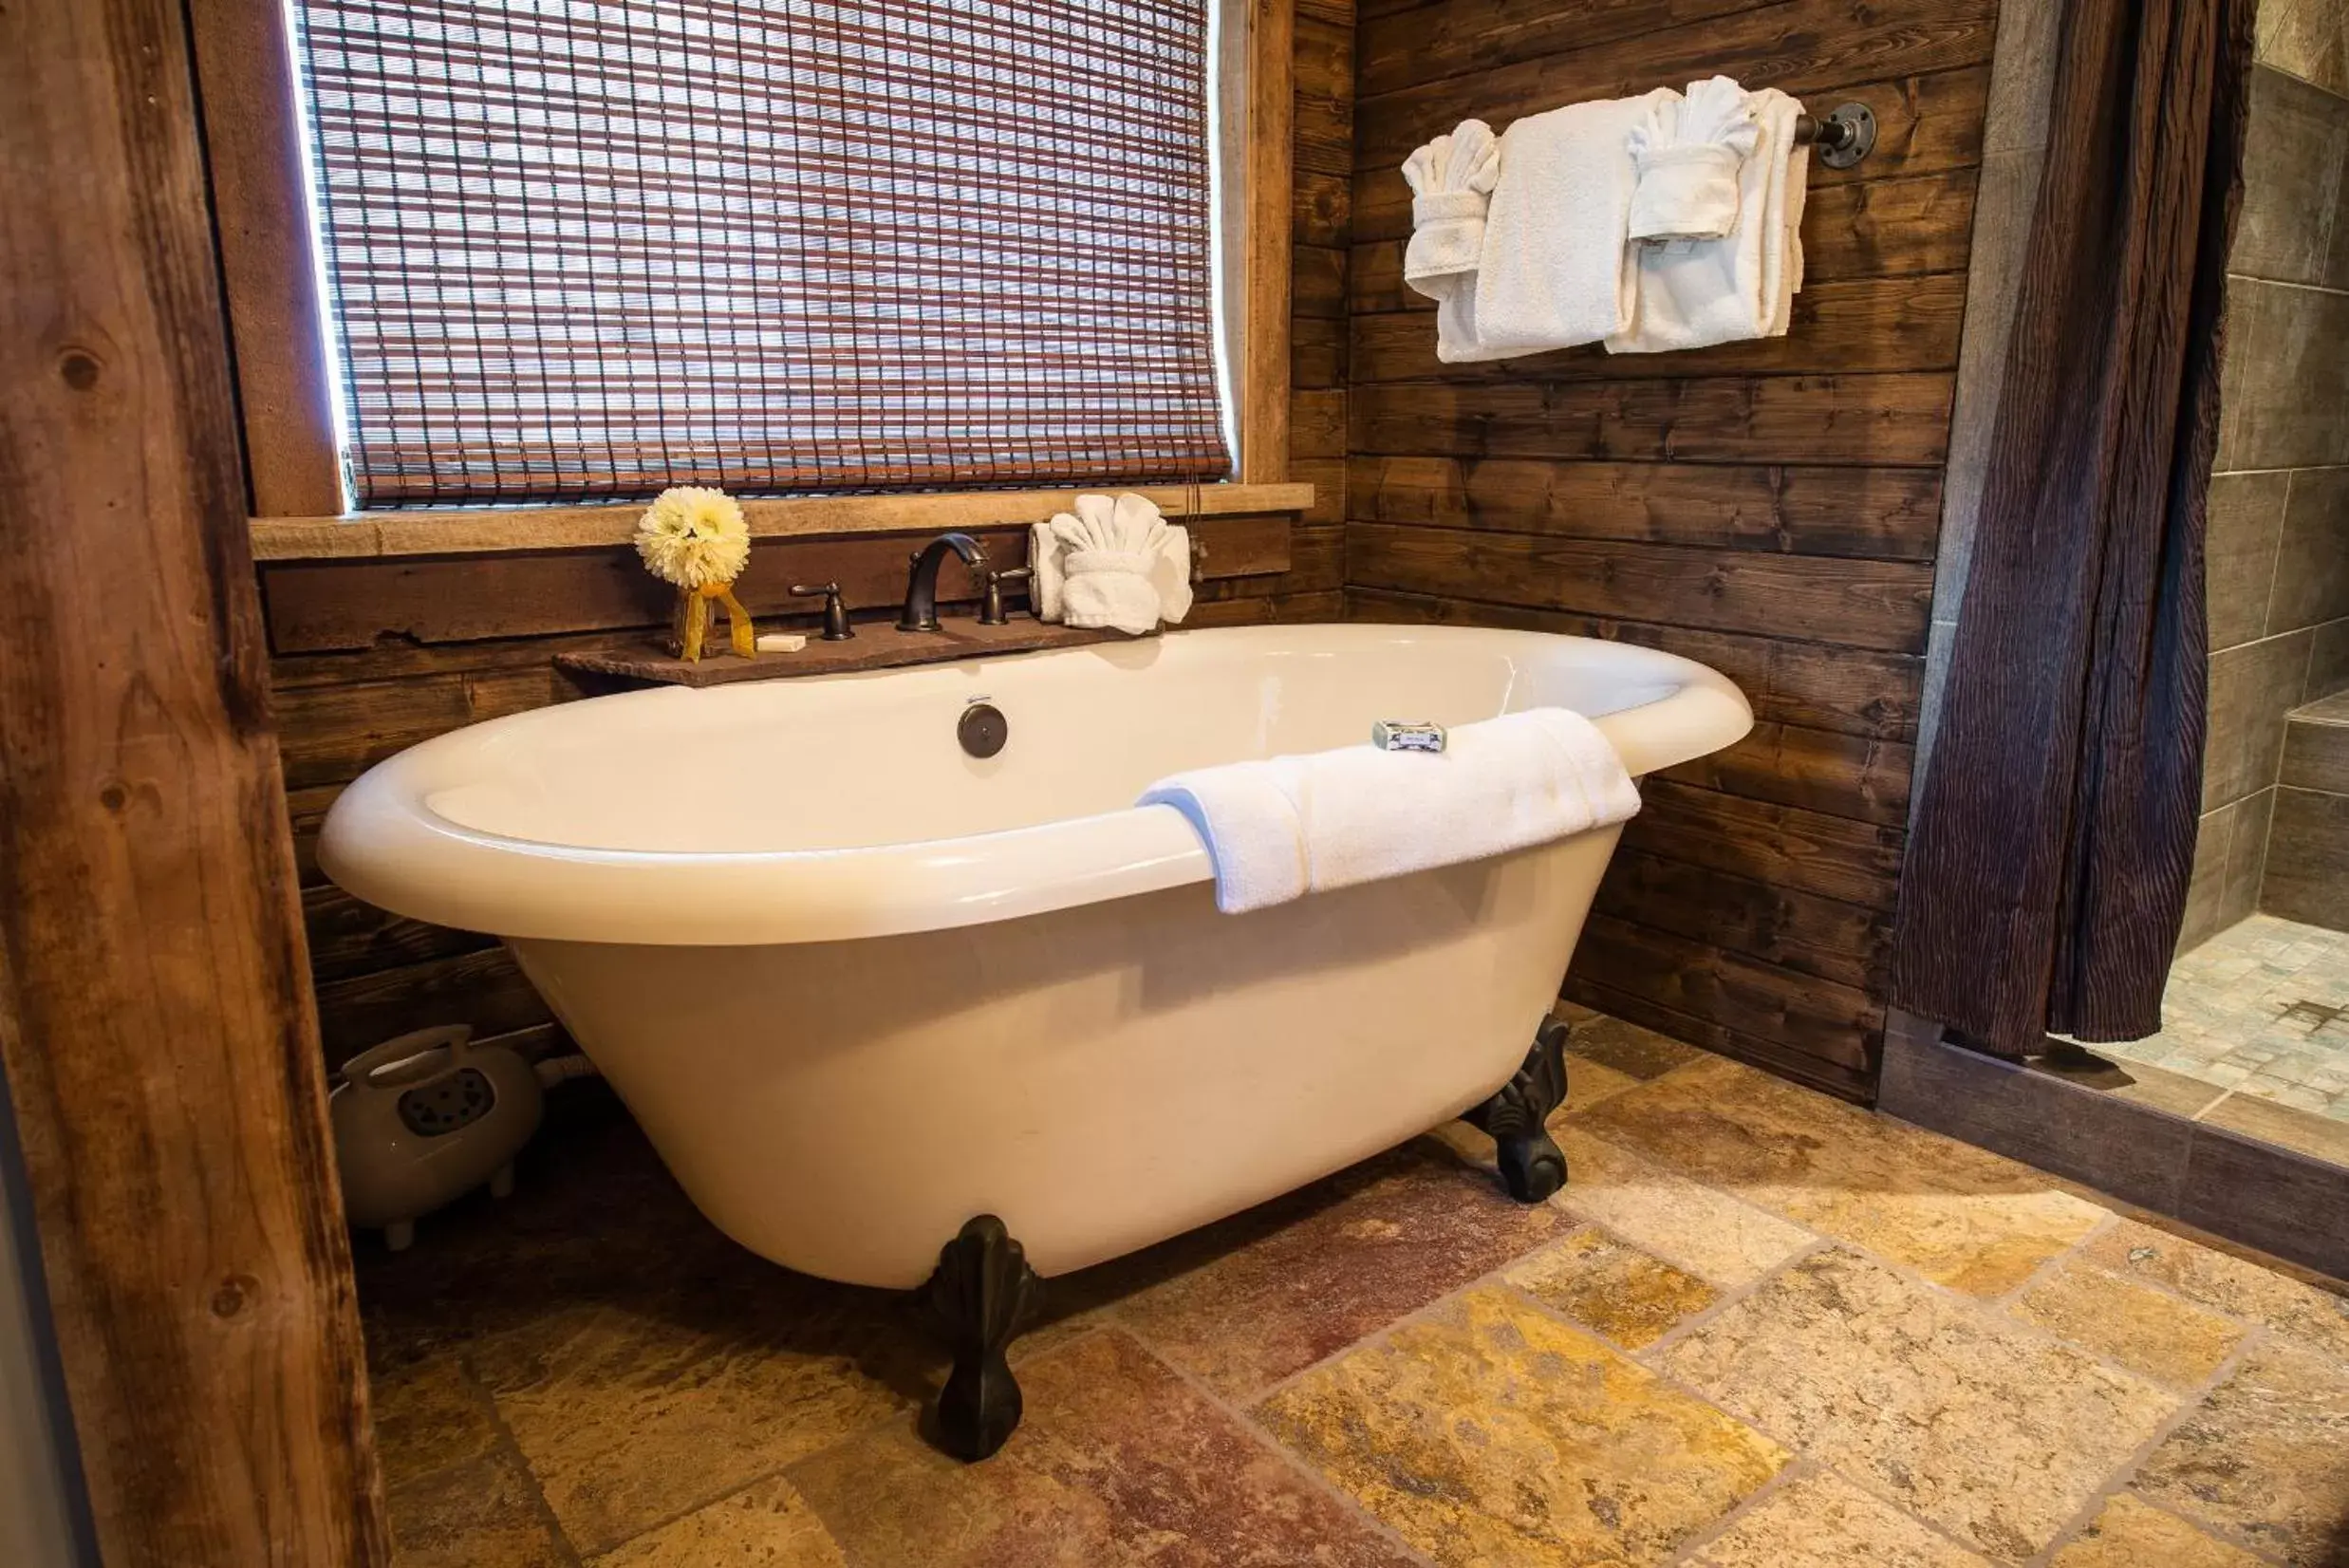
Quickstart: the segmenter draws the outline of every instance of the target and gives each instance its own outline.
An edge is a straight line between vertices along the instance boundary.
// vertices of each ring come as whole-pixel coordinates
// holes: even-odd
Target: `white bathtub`
[[[1320,625],[1191,632],[1134,643],[871,674],[625,694],[501,719],[426,742],[376,768],[345,792],[325,825],[320,863],[350,893],[401,914],[499,935],[708,1217],[744,1245],[792,1269],[859,1284],[913,1287],[972,1215],[998,1214],[1047,1277],[1107,1260],[1295,1187],[1459,1114],[1512,1077],[1551,1004],[1618,829],[1235,917],[1217,912],[1206,856],[1175,810],[1128,804],[1155,777],[1199,764],[1359,742],[1378,717],[1459,721],[1557,703],[1594,717],[1637,775],[1732,744],[1752,721],[1737,688],[1707,667],[1628,644],[1485,629]],[[983,762],[958,748],[957,718],[982,696],[1009,718],[1009,745]]]

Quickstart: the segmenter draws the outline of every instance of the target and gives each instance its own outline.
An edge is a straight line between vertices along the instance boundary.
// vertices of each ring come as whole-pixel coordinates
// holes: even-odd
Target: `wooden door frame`
[[[105,1568],[376,1568],[389,1558],[350,1260],[326,1124],[325,1080],[268,694],[266,651],[246,531],[246,488],[185,16],[177,0],[28,0],[0,12],[0,161],[10,196],[0,228],[0,1036],[95,1542]]]

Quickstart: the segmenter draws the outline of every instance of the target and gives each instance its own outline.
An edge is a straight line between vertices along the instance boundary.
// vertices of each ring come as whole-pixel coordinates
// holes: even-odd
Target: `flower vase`
[[[755,654],[755,629],[751,617],[728,583],[713,583],[698,588],[680,588],[672,635],[678,657],[687,663],[698,663],[702,658],[714,606],[722,606],[728,616],[730,652],[746,660]]]

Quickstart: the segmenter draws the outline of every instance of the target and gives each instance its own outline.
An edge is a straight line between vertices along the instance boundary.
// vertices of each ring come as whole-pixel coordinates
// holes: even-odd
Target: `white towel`
[[[1477,271],[1482,254],[1488,202],[1501,170],[1500,146],[1492,131],[1482,121],[1469,120],[1414,151],[1402,169],[1413,192],[1414,231],[1407,249],[1404,271],[1406,281],[1425,295],[1441,300],[1445,295],[1422,285],[1437,278]]]
[[[1414,231],[1405,255],[1405,280],[1413,289],[1438,302],[1438,358],[1446,362],[1478,358],[1475,321],[1476,275],[1485,245],[1489,199],[1501,170],[1500,145],[1484,121],[1470,120],[1415,151],[1403,166],[1404,177],[1414,192]]]
[[[1737,221],[1730,234],[1719,240],[1677,241],[1637,247],[1635,309],[1631,325],[1606,341],[1612,352],[1661,352],[1784,334],[1790,318],[1792,295],[1801,287],[1802,264],[1799,232],[1807,184],[1808,146],[1794,144],[1793,131],[1801,104],[1780,92],[1765,88],[1749,95],[1760,135],[1741,172]]]
[[[1235,914],[1322,891],[1487,857],[1626,820],[1639,810],[1639,794],[1612,746],[1591,721],[1565,708],[1541,708],[1453,727],[1442,754],[1389,752],[1367,745],[1223,765],[1177,774],[1151,785],[1137,804],[1165,804],[1181,811],[1201,835],[1216,869],[1218,908]]]
[[[1515,121],[1501,137],[1501,173],[1491,202],[1474,304],[1473,347],[1447,354],[1439,339],[1440,359],[1492,359],[1542,352],[1601,340],[1625,330],[1631,323],[1636,278],[1626,231],[1636,177],[1628,144],[1630,133],[1659,104],[1676,96],[1668,88],[1636,98],[1578,103]]]
[[[1678,238],[1719,239],[1732,233],[1740,208],[1739,175],[1760,136],[1749,95],[1730,78],[1716,76],[1688,85],[1687,97],[1655,104],[1631,133],[1628,143],[1637,176],[1629,214],[1628,235],[1633,241]]]
[[[1165,523],[1158,507],[1144,496],[1128,492],[1115,497],[1099,495],[1079,495],[1075,513],[1062,513],[1031,528],[1030,565],[1035,606],[1040,620],[1088,627],[1111,627],[1140,636],[1164,622],[1178,625],[1191,609],[1190,546],[1186,529]]]

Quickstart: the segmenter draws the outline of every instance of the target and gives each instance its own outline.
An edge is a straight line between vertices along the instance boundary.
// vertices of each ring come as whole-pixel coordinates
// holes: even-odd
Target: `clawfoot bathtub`
[[[1563,1173],[1538,1123],[1562,1089],[1536,1040],[1620,829],[1229,917],[1216,910],[1208,858],[1174,809],[1129,804],[1156,777],[1202,764],[1360,742],[1381,717],[1457,723],[1537,705],[1567,705],[1594,719],[1637,775],[1732,744],[1752,721],[1737,688],[1707,667],[1633,645],[1521,632],[1347,625],[1221,630],[881,673],[628,693],[497,719],[424,743],[381,765],[345,791],[325,825],[320,863],[350,893],[400,914],[499,935],[708,1218],[745,1246],[785,1266],[839,1280],[927,1292],[953,1326],[958,1367],[943,1425],[959,1451],[987,1452],[1017,1416],[999,1354],[1035,1281],[1145,1246],[1312,1181],[1465,1111],[1496,1133],[1521,1195],[1538,1196]],[[984,699],[1008,721],[1008,743],[982,760],[956,744],[962,710]]]

